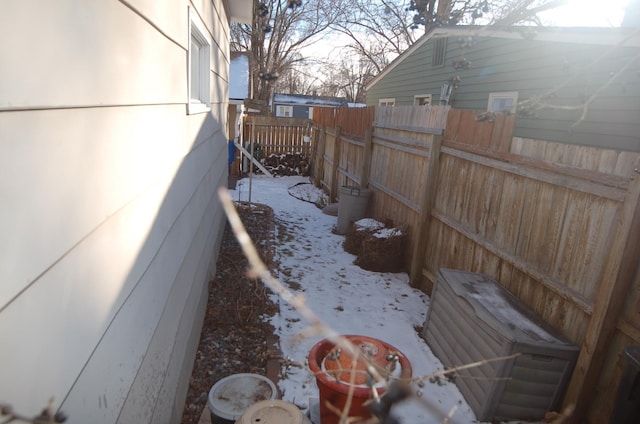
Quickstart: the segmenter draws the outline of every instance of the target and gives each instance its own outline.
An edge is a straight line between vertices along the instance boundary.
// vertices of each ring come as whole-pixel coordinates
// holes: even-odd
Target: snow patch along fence
[[[312,169],[314,182],[325,190],[334,202],[341,186],[358,186],[373,191],[369,212],[372,218],[407,228],[408,250],[405,262],[413,285],[430,294],[439,268],[451,268],[490,275],[575,345],[580,346],[576,369],[569,384],[564,405],[575,404],[578,414],[594,422],[606,422],[615,404],[615,392],[624,366],[623,349],[629,345],[640,344],[640,281],[637,253],[640,249],[640,174],[640,154],[513,137],[516,116],[496,115],[488,119],[478,119],[478,112],[440,107],[378,107],[375,119],[363,135],[347,134],[341,126],[316,125],[312,144]]]

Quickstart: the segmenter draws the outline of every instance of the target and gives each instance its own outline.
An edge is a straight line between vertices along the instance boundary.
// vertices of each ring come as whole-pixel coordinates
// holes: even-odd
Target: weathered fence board
[[[364,140],[354,139],[341,133],[341,153],[338,166],[339,167],[338,186],[342,186],[346,185],[351,186],[359,186],[361,183],[361,174],[363,162],[364,148]]]
[[[606,421],[611,410],[615,393],[603,389],[618,384],[623,363],[619,355],[625,344],[640,344],[640,279],[637,253],[640,249],[639,182],[640,154],[534,140],[512,138],[515,116],[478,114],[474,112],[422,107],[381,107],[377,111],[370,138],[362,143],[343,140],[328,141],[342,145],[337,168],[325,165],[322,181],[365,183],[374,193],[370,212],[375,218],[391,221],[408,229],[411,242],[408,254],[412,283],[429,293],[437,270],[443,266],[490,274],[581,348],[579,371],[574,375],[567,397],[595,422]],[[325,152],[324,162],[332,161],[333,156]],[[441,143],[439,137],[445,122],[446,126]]]
[[[564,402],[576,403],[581,412],[589,405],[599,379],[603,361],[607,354],[620,314],[620,310],[624,306],[627,294],[639,269],[637,253],[640,249],[640,178],[635,177],[632,181],[627,198],[616,212],[613,227],[609,234],[609,243],[600,272],[599,284],[596,290],[594,311],[588,326],[574,373]]]
[[[483,147],[490,150],[508,152],[511,146],[513,129],[515,125],[515,116],[511,115],[497,114],[484,114],[484,118],[479,120],[477,114],[468,111],[451,109],[447,117],[447,121],[444,138],[451,141]]]
[[[337,130],[326,128],[325,131],[324,154],[322,158],[323,178],[321,184],[329,194],[330,200],[332,203],[335,199],[336,193],[332,190],[335,185],[334,180],[335,182],[334,162],[336,146],[336,137]]]
[[[244,123],[244,132],[243,139],[247,142],[251,141],[257,143],[263,151],[264,157],[273,154],[300,153],[307,156],[311,156],[312,148],[310,141],[313,138],[311,121],[306,119],[286,118],[250,115],[245,118]],[[309,141],[305,141],[305,137],[310,137]]]
[[[373,128],[371,162],[370,172],[368,177],[370,189],[372,189],[374,201],[371,210],[372,215],[381,220],[389,220],[396,226],[404,229],[408,232],[407,261],[407,267],[413,252],[413,245],[416,241],[414,234],[419,225],[421,206],[425,195],[424,188],[424,177],[428,172],[429,159],[434,136],[431,132],[411,132],[403,123],[381,122],[377,120]]]
[[[341,127],[343,134],[355,137],[363,137],[373,121],[375,114],[375,107],[366,107],[364,108],[324,108],[314,109],[313,116],[314,125],[318,127],[325,126],[331,128]]]
[[[520,155],[541,160],[552,163],[566,165],[571,167],[624,177],[629,175],[635,169],[640,169],[640,159],[638,153],[600,149],[592,147],[530,139],[514,137],[510,152]]]
[[[335,201],[338,196],[338,191],[340,184],[340,177],[337,172],[339,167],[341,150],[342,143],[340,138],[341,136],[341,127],[337,127],[333,139],[333,154],[331,160],[331,172],[332,178],[331,180],[329,196],[331,201]]]

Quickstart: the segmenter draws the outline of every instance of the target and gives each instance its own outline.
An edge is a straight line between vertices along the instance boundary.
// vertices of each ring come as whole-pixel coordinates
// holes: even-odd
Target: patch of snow
[[[373,237],[375,237],[379,239],[384,239],[396,236],[401,236],[402,232],[398,229],[394,228],[384,228],[377,231],[373,234]]]
[[[512,306],[504,296],[503,292],[500,287],[494,284],[474,284],[474,292],[469,292],[470,297],[480,300],[484,306],[498,321],[513,324],[516,328],[534,339],[541,340],[552,343],[557,343],[560,341],[530,319],[522,314]]]
[[[356,228],[356,231],[363,230],[376,230],[384,228],[384,224],[381,222],[371,218],[364,218],[355,222],[354,224]]]
[[[328,204],[328,196],[322,192],[317,189],[313,184],[309,183],[298,183],[288,188],[288,193],[295,198],[321,206]]]
[[[265,204],[273,208],[278,227],[287,234],[277,241],[275,259],[279,264],[278,278],[297,295],[303,295],[308,305],[326,325],[341,334],[363,335],[376,338],[394,346],[409,359],[413,370],[413,377],[428,376],[443,370],[443,366],[415,330],[423,326],[430,300],[423,292],[411,287],[407,273],[378,273],[364,270],[353,263],[356,257],[343,250],[344,236],[332,233],[338,218],[323,213],[313,202],[300,200],[288,193],[294,185],[305,192],[298,197],[308,200],[319,199],[325,195],[313,185],[301,184],[310,180],[303,177],[279,177],[255,176],[240,180],[231,195],[235,201],[248,201],[251,191],[251,201]],[[275,295],[271,298],[279,304],[280,313],[268,318],[280,339],[281,350],[289,365],[283,371],[278,385],[283,394],[283,399],[305,409],[311,404],[317,404],[318,392],[314,377],[305,365],[310,349],[324,337],[311,331],[309,325],[291,306]],[[441,423],[448,419],[449,423],[470,423],[475,421],[475,415],[454,383],[432,384],[427,381],[423,389],[414,386],[414,393],[419,394],[393,407],[393,414],[404,424],[419,424]],[[358,225],[374,225],[371,221],[359,220]]]

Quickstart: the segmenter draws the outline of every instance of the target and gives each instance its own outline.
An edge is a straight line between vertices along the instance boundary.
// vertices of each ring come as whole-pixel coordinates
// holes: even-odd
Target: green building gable
[[[514,136],[625,150],[640,151],[640,33],[618,28],[548,28],[514,27],[503,30],[464,27],[437,28],[420,39],[371,82],[367,88],[367,105],[448,104],[455,108],[488,111],[518,113]]]

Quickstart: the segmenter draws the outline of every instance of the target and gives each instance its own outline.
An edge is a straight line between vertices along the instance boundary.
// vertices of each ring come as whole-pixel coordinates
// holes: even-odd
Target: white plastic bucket
[[[291,403],[280,400],[267,400],[256,403],[249,408],[235,424],[253,424],[257,423],[264,424],[311,424],[311,421],[302,413],[298,407]]]
[[[208,406],[211,413],[211,420],[213,424],[232,424],[244,414],[251,406],[260,401],[267,400],[274,400],[278,398],[278,390],[274,383],[266,377],[257,374],[245,373],[231,375],[220,380],[214,384],[209,393],[208,398]]]

